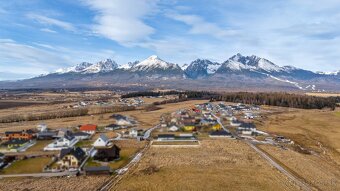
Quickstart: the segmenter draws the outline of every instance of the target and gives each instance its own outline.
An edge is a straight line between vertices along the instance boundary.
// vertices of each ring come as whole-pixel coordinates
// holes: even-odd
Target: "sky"
[[[181,65],[199,58],[209,59],[213,61],[222,62],[237,53],[245,55],[255,55],[266,58],[280,66],[289,65],[314,71],[329,71],[340,70],[340,0],[334,0],[237,0],[122,0],[55,0],[51,1],[41,0],[0,0],[0,80],[22,79],[52,72],[60,68],[69,67],[84,61],[89,62],[95,62],[109,58],[113,59],[120,65],[132,61],[145,59],[151,55],[157,55],[164,60]]]

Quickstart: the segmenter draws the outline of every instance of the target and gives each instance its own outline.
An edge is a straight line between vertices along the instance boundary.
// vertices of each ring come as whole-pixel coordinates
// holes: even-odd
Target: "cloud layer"
[[[206,58],[221,62],[239,52],[246,55],[254,54],[268,59],[279,65],[290,65],[315,71],[328,71],[340,69],[340,20],[340,2],[335,0],[325,0],[321,3],[307,0],[267,0],[253,1],[213,0],[208,2],[204,0],[169,1],[157,0],[88,0],[47,2],[42,0],[30,1],[13,0],[0,3],[0,57],[1,61],[0,72],[29,74],[34,75],[48,72],[83,61],[94,61],[111,57],[120,64],[124,64],[129,61],[144,59],[152,54],[157,54],[164,59],[180,64],[187,63],[197,58]]]

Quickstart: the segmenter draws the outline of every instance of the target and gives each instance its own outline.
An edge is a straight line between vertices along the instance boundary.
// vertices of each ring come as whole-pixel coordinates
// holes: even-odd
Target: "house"
[[[98,139],[94,142],[93,146],[96,147],[105,147],[109,146],[109,141],[108,137],[104,134],[101,134]]]
[[[66,148],[70,148],[74,146],[79,140],[76,138],[71,134],[66,134],[65,136],[58,139],[52,143],[48,144],[44,149],[44,151],[49,151],[65,149]]]
[[[5,137],[2,138],[3,140],[18,139],[30,140],[34,138],[36,132],[30,129],[26,130],[18,131],[6,131],[5,133]]]
[[[3,166],[4,167],[6,164],[5,159],[5,155],[2,153],[0,153],[0,168],[1,170]]]
[[[111,131],[119,129],[124,128],[124,126],[122,126],[115,124],[110,124],[111,125],[107,125],[105,128],[105,130],[110,130]]]
[[[80,131],[87,133],[92,135],[95,134],[95,133],[97,129],[97,125],[89,124],[85,124],[87,125],[81,125],[79,128]]]
[[[119,159],[120,157],[120,150],[121,150],[118,146],[114,145],[112,147],[106,148],[98,148],[96,153],[93,158],[95,160],[97,160],[107,162]]]
[[[230,125],[236,127],[237,127],[241,125],[241,122],[237,120],[232,120],[231,122],[230,120]]]
[[[175,135],[173,134],[159,134],[157,137],[157,141],[162,141],[175,140]]]
[[[256,133],[256,128],[254,124],[250,123],[241,123],[239,127],[237,128],[237,132],[244,135],[254,135],[252,134]]]
[[[79,140],[86,140],[90,138],[91,136],[91,134],[85,132],[79,131],[74,133],[73,132],[73,136]]]
[[[174,132],[179,130],[179,128],[177,126],[173,125],[167,130]]]
[[[218,123],[217,123],[213,125],[212,128],[213,131],[217,131],[222,129],[222,126]]]
[[[45,130],[47,131],[42,131],[37,133],[37,139],[42,140],[49,140],[53,139],[57,137],[58,133],[57,131],[49,131]]]
[[[64,169],[66,170],[73,169],[77,169],[85,158],[86,157],[86,153],[79,147],[75,147],[77,148],[67,148],[61,149],[59,156],[59,160],[57,161],[57,165],[58,165],[60,169]]]
[[[116,119],[116,123],[117,125],[128,126],[132,125],[131,121],[129,119],[125,118],[120,118],[122,119]]]
[[[184,123],[183,130],[186,131],[191,131],[195,130],[195,124],[189,123],[185,124]]]
[[[209,135],[209,137],[215,138],[218,137],[232,137],[231,133],[223,130],[224,131],[212,131]]]
[[[16,149],[22,147],[23,147],[30,144],[31,142],[29,140],[23,139],[16,139],[13,138],[9,140],[4,143],[3,144],[3,145],[8,147],[8,149]]]
[[[130,128],[129,135],[130,137],[135,138],[138,136],[138,130],[133,128],[131,130]]]
[[[89,166],[91,167],[84,167],[85,176],[86,175],[110,175],[112,172],[110,167],[108,166],[103,166],[93,167]]]

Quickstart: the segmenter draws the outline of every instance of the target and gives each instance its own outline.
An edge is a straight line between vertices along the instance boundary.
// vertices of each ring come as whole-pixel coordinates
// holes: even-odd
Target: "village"
[[[100,175],[123,174],[131,162],[138,162],[142,150],[148,146],[155,147],[200,147],[201,139],[220,139],[249,140],[253,144],[268,144],[283,147],[282,143],[291,144],[290,140],[278,135],[271,136],[267,133],[257,129],[254,120],[261,117],[261,108],[255,105],[235,104],[229,104],[221,102],[208,102],[201,104],[197,104],[185,109],[180,109],[174,112],[161,114],[158,125],[147,129],[139,128],[139,122],[132,117],[119,114],[111,114],[111,123],[105,126],[98,126],[94,124],[83,124],[73,127],[54,129],[48,128],[48,124],[38,124],[36,128],[19,131],[6,131],[1,135],[0,158],[0,165],[3,176],[15,176],[15,171],[25,174],[25,170],[17,169],[35,165],[32,176],[64,176],[87,175]],[[132,148],[118,146],[125,143],[139,146]],[[143,103],[143,98],[135,98],[139,103]]]

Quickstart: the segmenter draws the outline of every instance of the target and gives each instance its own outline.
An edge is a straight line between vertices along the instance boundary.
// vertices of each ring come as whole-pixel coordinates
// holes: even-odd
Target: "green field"
[[[41,173],[45,165],[47,165],[51,160],[51,158],[45,157],[38,157],[36,158],[32,158],[23,160],[19,160],[14,162],[7,168],[2,170],[1,173],[2,174],[14,174],[33,173]]]

